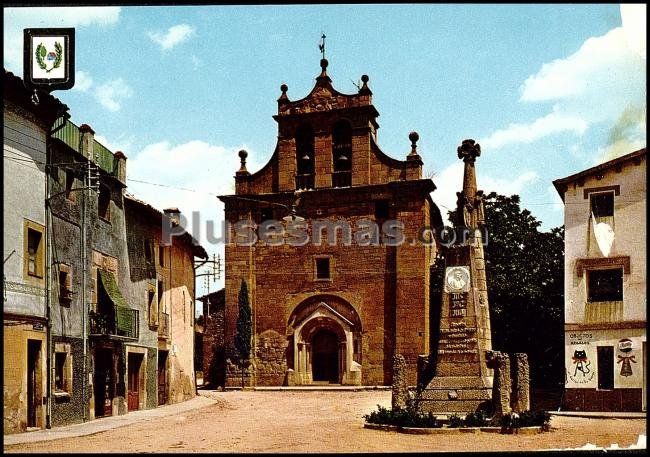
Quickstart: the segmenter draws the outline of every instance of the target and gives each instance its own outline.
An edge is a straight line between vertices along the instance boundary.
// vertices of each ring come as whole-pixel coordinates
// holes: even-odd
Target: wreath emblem
[[[54,46],[55,48],[55,52],[50,52],[48,53],[45,47],[42,43],[39,43],[36,49],[35,54],[36,59],[38,64],[40,68],[48,73],[54,69],[60,67],[62,61],[63,53],[63,49],[60,43],[57,41]],[[48,69],[45,60],[45,59],[54,61],[51,68]]]

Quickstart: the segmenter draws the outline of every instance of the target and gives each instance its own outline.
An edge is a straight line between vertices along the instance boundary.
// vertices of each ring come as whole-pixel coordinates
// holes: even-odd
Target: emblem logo
[[[36,59],[38,64],[40,68],[48,73],[54,69],[60,67],[62,61],[63,55],[63,49],[60,42],[56,41],[54,46],[56,51],[52,51],[48,52],[43,44],[44,43],[39,43],[36,49],[35,54]],[[47,65],[44,60],[53,61],[52,66],[48,69]]]

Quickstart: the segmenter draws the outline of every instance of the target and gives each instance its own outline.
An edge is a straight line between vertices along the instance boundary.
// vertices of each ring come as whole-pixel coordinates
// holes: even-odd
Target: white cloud
[[[526,103],[555,102],[551,112],[530,122],[513,124],[492,133],[480,142],[486,149],[497,149],[507,145],[519,143],[530,143],[551,135],[570,132],[581,135],[591,127],[600,123],[605,129],[612,128],[627,109],[641,105],[645,110],[646,90],[646,75],[645,60],[630,43],[628,36],[642,34],[645,40],[645,20],[641,26],[637,20],[631,26],[629,19],[624,27],[617,27],[601,36],[588,38],[575,53],[542,65],[538,72],[528,77],[522,85],[520,101]],[[645,117],[642,123],[634,132],[643,131],[642,139],[635,138],[634,143],[645,142]]]
[[[111,111],[115,112],[121,110],[121,103],[124,99],[132,96],[133,92],[131,88],[126,83],[121,77],[113,80],[108,81],[97,87],[95,95],[99,102],[106,108]]]
[[[87,92],[91,87],[93,83],[93,79],[87,72],[81,71],[76,71],[75,76],[75,84],[73,89],[83,92]]]
[[[240,168],[240,160],[237,153],[240,149],[248,149],[245,145],[238,147],[227,147],[209,144],[203,141],[195,140],[183,144],[173,145],[165,141],[149,145],[127,160],[127,191],[161,210],[171,207],[178,207],[186,221],[186,228],[201,244],[210,256],[217,254],[224,258],[224,244],[215,242],[207,236],[207,221],[212,221],[212,237],[223,238],[222,227],[224,216],[224,206],[217,196],[235,193],[235,172]],[[254,153],[249,153],[247,167],[252,174],[271,156],[261,157]],[[223,275],[216,284],[210,282],[210,291],[223,287]],[[198,288],[197,296],[207,292],[203,280],[196,284]],[[192,212],[197,212],[199,216],[198,224],[193,222]],[[137,181],[164,184],[163,186],[142,183]]]
[[[625,31],[621,26],[611,30],[603,36],[590,38],[585,41],[578,51],[567,57],[544,64],[538,73],[530,76],[523,84],[521,88],[521,101],[541,101],[556,100],[594,94],[601,96],[605,93],[610,97],[612,89],[614,93],[627,92],[626,83],[631,76],[630,72],[644,69],[646,65],[640,66],[643,59],[629,46]]]
[[[587,122],[579,117],[562,114],[554,111],[549,114],[534,121],[528,124],[510,124],[507,128],[495,131],[491,135],[484,139],[480,140],[480,143],[485,150],[498,149],[506,145],[517,143],[521,143],[528,144],[547,136],[560,132],[573,132],[577,134],[582,134],[587,128]]]
[[[193,36],[195,32],[195,28],[187,24],[181,24],[170,27],[165,34],[158,32],[149,32],[148,35],[151,40],[161,46],[163,50],[170,49]]]
[[[223,206],[217,195],[234,194],[235,188],[235,172],[241,167],[237,151],[247,146],[235,147],[228,147],[213,145],[197,139],[183,144],[173,145],[165,141],[149,145],[139,152],[128,157],[127,168],[128,191],[158,208],[178,207],[188,220],[188,230],[193,230],[191,216],[193,210],[200,214],[201,223],[195,236],[210,253],[222,248],[208,242],[205,221],[209,220],[215,223],[215,236],[221,236],[221,224],[224,217]],[[253,172],[259,168],[257,155],[250,152],[247,165],[249,171]],[[137,182],[138,180],[165,185],[159,186]]]
[[[644,59],[646,59],[646,44],[647,36],[646,32],[647,22],[647,4],[621,4],[620,7],[623,28],[625,32],[628,44],[632,49]]]
[[[23,50],[23,28],[68,27],[81,27],[94,25],[107,26],[118,22],[121,10],[119,7],[22,7],[20,8],[4,8],[4,29],[3,33],[4,43],[3,47],[4,53],[4,64],[7,69],[17,74],[22,74]]]
[[[437,188],[431,195],[435,203],[439,206],[444,223],[449,224],[447,216],[449,210],[455,210],[457,197],[456,192],[462,191],[464,165],[462,161],[457,161],[445,169],[433,179]],[[530,184],[538,180],[538,175],[533,171],[525,171],[517,177],[513,179],[508,177],[504,178],[487,176],[485,173],[479,173],[477,177],[477,186],[487,194],[493,191],[503,195],[509,196],[515,194],[520,194],[523,189]]]

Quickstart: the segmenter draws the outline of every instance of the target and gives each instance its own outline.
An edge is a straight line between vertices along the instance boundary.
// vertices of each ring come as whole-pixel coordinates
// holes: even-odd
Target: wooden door
[[[38,378],[37,374],[38,370],[41,345],[41,341],[28,340],[27,380],[27,427],[37,427],[37,409],[40,404],[38,392]]]
[[[113,354],[112,350],[104,348],[98,348],[95,353],[94,391],[95,397],[95,417],[112,416],[113,385]]]
[[[128,411],[139,410],[140,396],[140,370],[142,359],[142,354],[128,354]]]
[[[158,405],[162,405],[167,403],[167,361],[168,351],[159,351],[158,354]]]

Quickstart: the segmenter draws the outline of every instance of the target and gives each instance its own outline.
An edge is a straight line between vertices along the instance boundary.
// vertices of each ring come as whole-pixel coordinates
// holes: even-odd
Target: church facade
[[[335,90],[327,73],[328,61],[321,59],[321,71],[310,94],[292,102],[283,83],[275,119],[278,124],[278,143],[268,163],[253,174],[246,169],[247,151],[240,151],[242,166],[235,176],[236,194],[218,197],[224,202],[228,237],[225,250],[225,306],[226,386],[251,385],[264,386],[330,384],[355,385],[388,385],[392,381],[392,355],[399,353],[406,358],[409,384],[415,385],[418,355],[429,353],[429,296],[430,266],[437,254],[436,237],[430,229],[443,226],[439,210],[430,197],[435,183],[422,177],[423,162],[417,151],[418,133],[410,132],[411,148],[402,161],[384,154],[377,143],[378,115],[365,74],[357,94],[343,94]],[[253,338],[249,363],[241,363],[234,344],[237,333],[238,297],[243,281],[248,286]]]

